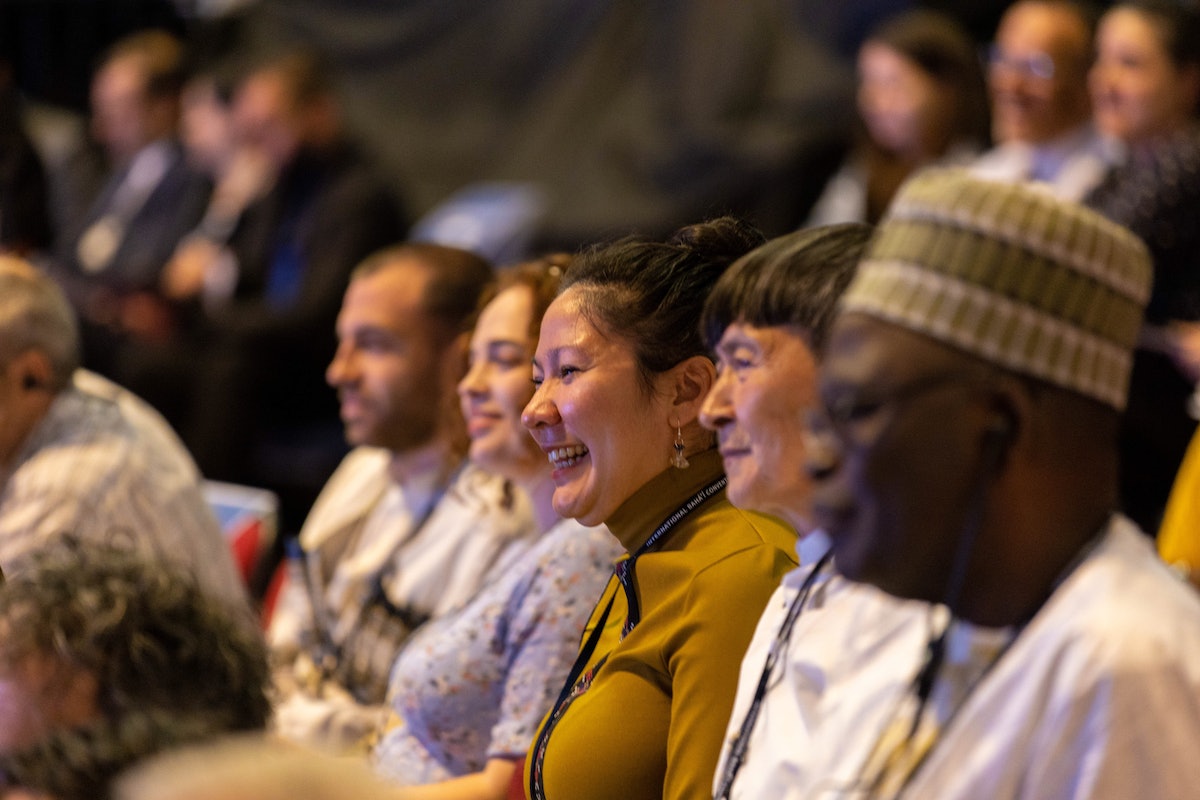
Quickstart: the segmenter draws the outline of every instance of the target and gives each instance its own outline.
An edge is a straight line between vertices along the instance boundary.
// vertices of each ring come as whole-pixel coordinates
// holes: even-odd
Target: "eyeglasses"
[[[1056,71],[1055,61],[1046,53],[1034,53],[1023,56],[1015,56],[1007,54],[998,46],[994,45],[989,48],[988,55],[988,64],[993,69],[1004,69],[1009,70],[1023,77],[1048,81],[1054,78]]]
[[[806,428],[809,436],[817,438],[832,434],[843,442],[851,440],[853,427],[873,417],[886,406],[904,403],[921,395],[952,386],[976,386],[979,382],[978,375],[959,370],[926,375],[900,387],[889,391],[874,394],[869,391],[843,391],[831,397],[821,395],[819,408],[806,414]]]

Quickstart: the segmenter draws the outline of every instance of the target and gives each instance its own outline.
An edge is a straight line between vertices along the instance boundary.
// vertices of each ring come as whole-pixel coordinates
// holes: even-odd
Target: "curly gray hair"
[[[133,552],[67,538],[23,559],[20,570],[0,586],[0,678],[16,674],[31,660],[46,660],[68,672],[89,674],[95,681],[97,718],[79,727],[49,730],[41,740],[19,752],[0,755],[0,767],[7,783],[47,792],[61,800],[105,797],[108,779],[145,755],[180,744],[201,741],[229,732],[261,730],[270,716],[268,658],[263,638],[238,613],[200,589],[193,577],[176,568],[147,562]]]

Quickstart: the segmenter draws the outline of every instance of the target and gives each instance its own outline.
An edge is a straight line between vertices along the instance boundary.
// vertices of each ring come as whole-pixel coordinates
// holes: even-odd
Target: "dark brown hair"
[[[955,94],[955,117],[947,122],[948,142],[969,141],[985,146],[990,140],[990,103],[980,54],[968,32],[951,17],[929,9],[916,9],[889,18],[867,37],[867,42],[881,44],[904,56],[940,84],[950,89]]]
[[[823,345],[836,310],[837,301],[851,281],[858,261],[872,233],[872,227],[858,222],[805,229],[773,239],[737,260],[718,280],[706,302],[700,324],[701,332],[709,348],[714,348],[730,324],[741,322],[758,327],[795,326],[807,334],[810,345],[817,351]]]
[[[717,280],[732,262],[766,240],[755,227],[729,216],[681,228],[663,243],[635,237],[587,250],[572,263],[563,281],[562,291],[577,286],[580,290],[580,307],[585,318],[606,335],[619,336],[632,343],[643,387],[649,389],[654,375],[663,372],[692,356],[710,356],[699,333],[698,324],[704,303]]]

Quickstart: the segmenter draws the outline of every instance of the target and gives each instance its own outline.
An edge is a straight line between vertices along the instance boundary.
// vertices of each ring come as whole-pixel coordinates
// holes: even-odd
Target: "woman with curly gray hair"
[[[60,800],[97,800],[107,797],[107,783],[117,772],[145,756],[181,744],[206,740],[230,732],[262,729],[271,712],[265,689],[269,675],[264,643],[235,610],[200,589],[188,573],[143,560],[136,552],[68,539],[34,554],[0,588],[0,785],[45,793]]]

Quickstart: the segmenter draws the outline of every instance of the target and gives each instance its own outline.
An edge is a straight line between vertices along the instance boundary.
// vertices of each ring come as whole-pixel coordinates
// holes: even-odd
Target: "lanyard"
[[[904,774],[894,799],[905,795],[910,785],[961,710],[966,706],[972,693],[991,673],[1016,642],[1027,626],[1053,595],[1099,546],[1104,539],[1109,527],[1106,523],[1079,550],[1052,583],[1050,592],[1035,612],[1015,626],[1013,633],[972,682],[963,696],[949,713],[945,721],[937,726],[935,737]],[[913,680],[911,691],[917,698],[917,705],[909,733],[900,746],[907,748],[916,737],[926,705],[942,665],[946,639],[956,620],[953,613],[940,634],[928,643],[925,663]],[[868,796],[874,796],[887,776],[886,763],[867,785]]]
[[[301,569],[312,615],[314,660],[323,680],[329,677],[341,662],[347,642],[337,640],[335,633],[336,621],[331,619],[322,588],[320,576],[321,569],[317,552],[304,551],[293,538],[295,553],[301,560]],[[385,584],[394,577],[400,566],[395,562],[401,550],[420,535],[445,496],[463,472],[467,462],[463,460],[459,462],[437,486],[420,513],[414,519],[408,530],[394,545],[367,587],[367,593],[358,610],[358,621],[362,621],[367,607],[381,601],[388,612],[399,612],[385,592]],[[353,535],[356,542],[363,534],[363,528],[367,523],[365,518]],[[358,629],[357,623],[351,630]]]
[[[784,654],[795,624],[802,612],[819,576],[832,559],[833,550],[829,549],[818,561],[806,577],[800,589],[790,605],[783,621],[768,651],[760,677],[750,706],[744,716],[737,735],[732,743],[726,760],[718,790],[714,796],[718,800],[724,800],[731,796],[732,787],[737,774],[744,762],[751,734],[764,700],[770,678],[779,660]]]
[[[551,732],[573,701],[589,689],[595,675],[607,660],[607,654],[584,675],[584,670],[599,643],[615,600],[615,590],[578,655],[561,692],[540,733],[532,751],[529,785],[530,797],[534,800],[545,800],[542,771],[546,747]],[[722,475],[696,493],[662,522],[651,535],[633,554],[618,561],[614,568],[615,575],[626,593],[629,615],[623,626],[621,636],[622,641],[640,620],[640,609],[633,581],[636,561],[641,555],[657,550],[670,530],[705,501],[726,487],[727,479]]]

